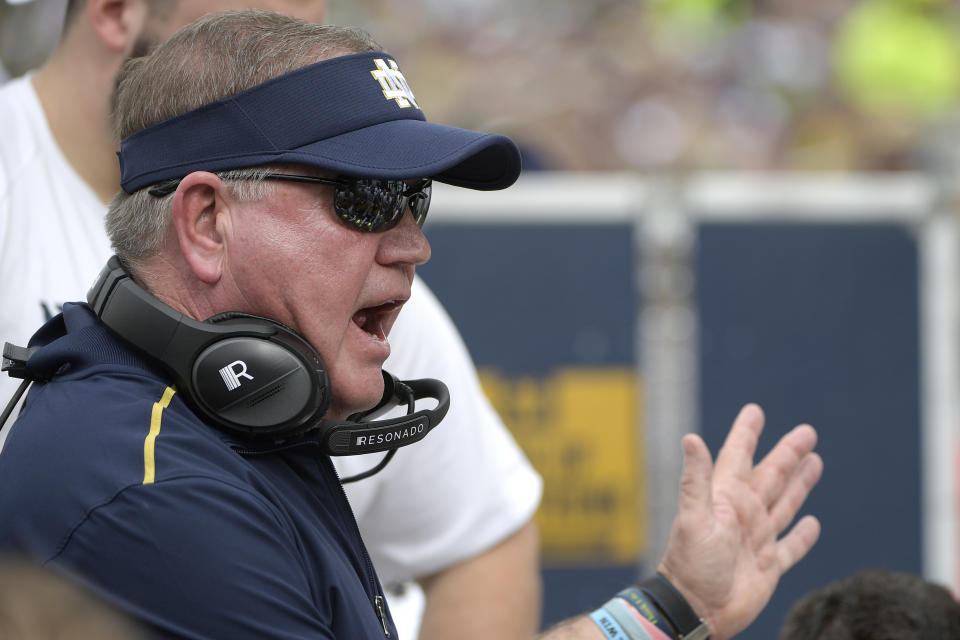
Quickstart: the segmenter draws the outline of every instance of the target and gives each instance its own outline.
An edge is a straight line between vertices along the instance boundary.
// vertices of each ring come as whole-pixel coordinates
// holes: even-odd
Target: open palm
[[[658,569],[686,598],[695,611],[709,624],[712,640],[723,640],[732,636],[752,622],[769,600],[781,576],[810,550],[819,536],[820,524],[814,516],[805,516],[782,538],[777,539],[787,528],[822,473],[823,461],[813,450],[818,436],[810,425],[800,425],[785,435],[756,467],[753,460],[764,421],[763,411],[756,405],[748,404],[740,411],[714,464],[703,440],[697,435],[685,435],[683,442],[685,457],[678,508],[664,559]]]

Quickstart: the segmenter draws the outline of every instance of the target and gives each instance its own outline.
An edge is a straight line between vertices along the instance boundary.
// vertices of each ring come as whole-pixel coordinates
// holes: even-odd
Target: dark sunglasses
[[[417,225],[422,228],[428,212],[433,184],[430,179],[420,179],[410,184],[403,180],[391,180],[367,178],[323,178],[288,174],[272,173],[264,175],[263,179],[315,184],[327,184],[335,186],[334,209],[339,218],[352,227],[362,231],[377,232],[389,230],[400,222],[408,206]],[[180,182],[179,178],[160,183],[149,188],[148,193],[153,196],[162,197],[174,192]]]

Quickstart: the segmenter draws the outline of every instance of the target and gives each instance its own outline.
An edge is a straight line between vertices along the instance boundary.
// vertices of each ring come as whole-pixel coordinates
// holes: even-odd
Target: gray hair
[[[175,192],[161,197],[150,195],[145,187],[129,195],[121,191],[113,199],[109,206],[106,218],[106,229],[114,251],[126,266],[136,273],[136,264],[144,259],[156,254],[162,247],[171,219],[172,201]],[[274,184],[263,179],[265,175],[274,171],[274,167],[264,166],[251,168],[214,172],[226,184],[232,197],[241,201],[255,201],[271,195],[274,189]]]
[[[313,24],[264,10],[244,10],[208,15],[183,28],[149,55],[127,61],[120,73],[114,100],[114,127],[120,139],[153,125],[204,105],[238,93],[278,76],[319,61],[347,54],[381,50],[380,46],[362,29]],[[136,273],[137,262],[158,253],[169,230],[172,196],[154,197],[144,188],[132,194],[120,192],[109,205],[106,221],[114,252]],[[274,186],[262,180],[270,167],[215,172],[225,181],[233,196],[242,200],[258,200],[270,194]]]

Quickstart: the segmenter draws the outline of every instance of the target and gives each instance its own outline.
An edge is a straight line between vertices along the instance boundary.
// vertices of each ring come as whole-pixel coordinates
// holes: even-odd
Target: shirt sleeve
[[[398,450],[393,460],[377,475],[345,486],[364,539],[382,581],[387,584],[426,575],[481,553],[509,536],[531,519],[541,499],[542,481],[484,395],[465,344],[444,309],[423,282],[416,279],[411,296],[390,334],[392,354],[383,367],[401,379],[431,377],[443,381],[450,389],[451,403],[447,417],[422,441]],[[373,467],[383,454],[334,458],[342,477]]]
[[[298,554],[290,528],[285,527],[274,508],[248,491],[206,478],[189,478],[127,488],[110,502],[92,511],[71,534],[51,564],[83,578],[87,586],[120,609],[147,623],[156,636],[176,638],[275,638],[287,640],[335,638],[329,627],[331,613],[323,596],[318,598]]]

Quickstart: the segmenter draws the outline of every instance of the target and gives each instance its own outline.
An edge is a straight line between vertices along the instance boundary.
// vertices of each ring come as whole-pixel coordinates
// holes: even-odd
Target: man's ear
[[[87,17],[94,31],[103,44],[111,50],[124,56],[129,55],[146,22],[148,10],[145,0],[88,0],[86,8]]]
[[[172,219],[183,258],[198,279],[208,284],[214,284],[221,278],[226,246],[219,225],[229,225],[232,199],[226,186],[214,173],[198,171],[184,177],[173,197]]]

